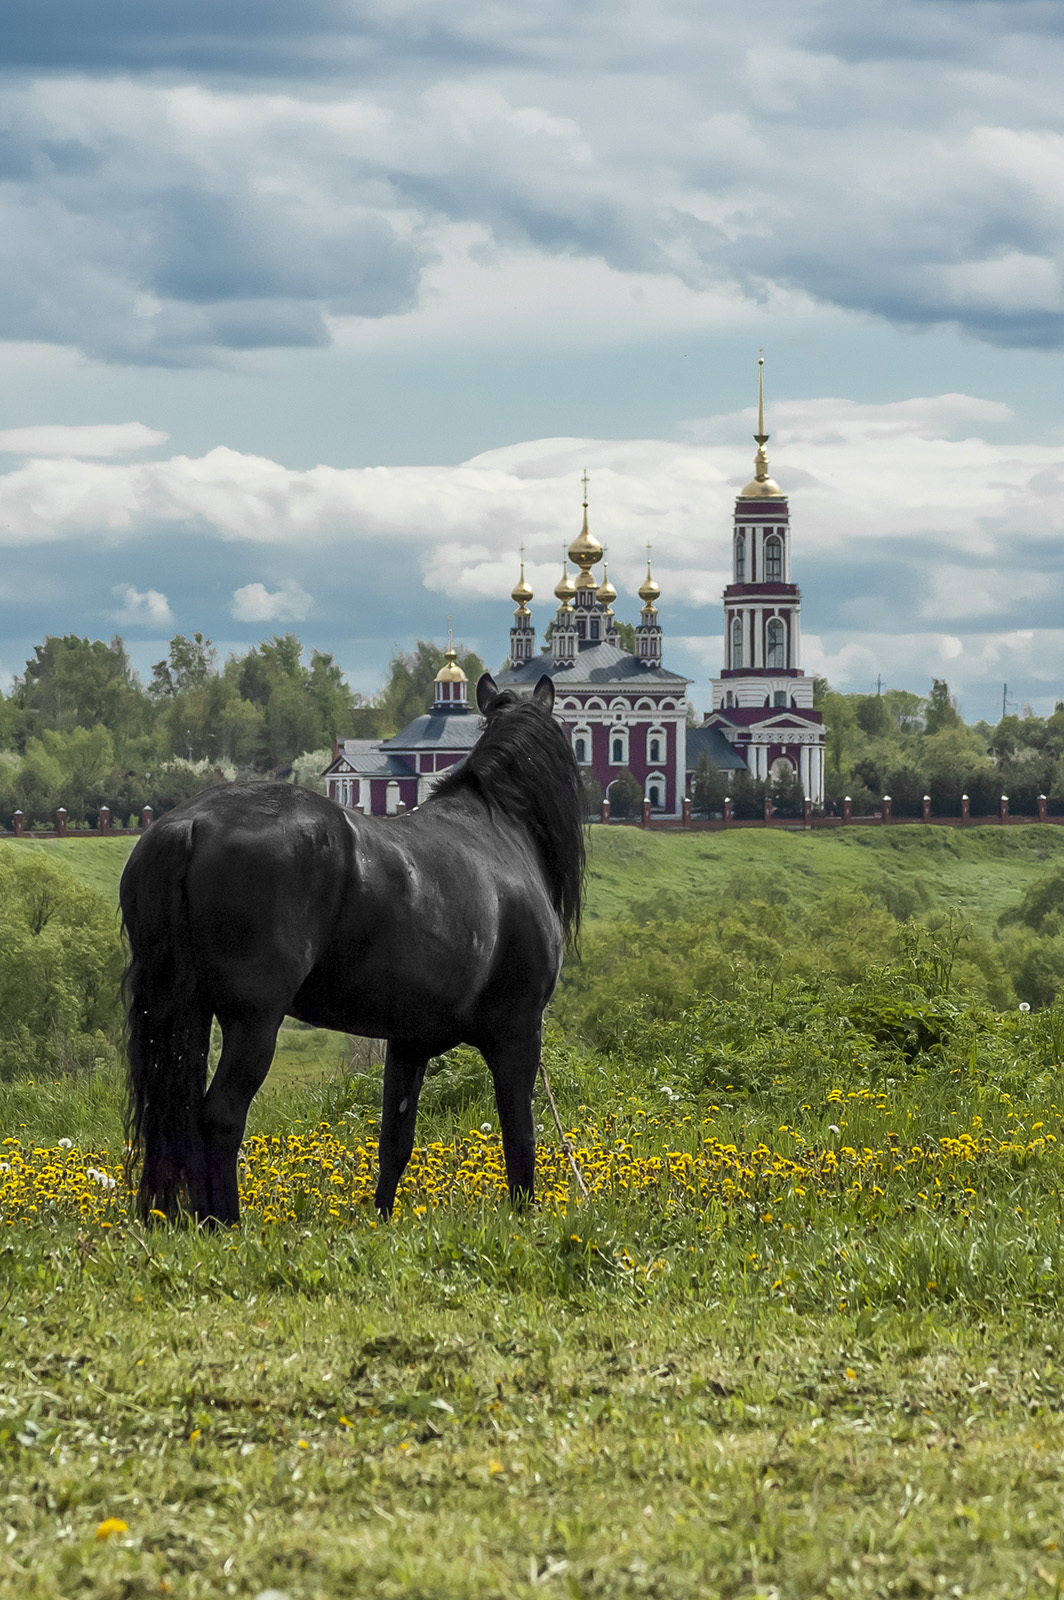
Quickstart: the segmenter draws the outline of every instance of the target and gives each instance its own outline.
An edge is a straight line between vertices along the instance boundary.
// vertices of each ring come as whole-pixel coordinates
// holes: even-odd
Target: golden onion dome
[[[580,532],[570,545],[568,551],[569,557],[585,572],[603,557],[603,547],[590,533],[588,525],[587,504],[585,500],[583,508],[583,524]]]
[[[553,593],[563,605],[569,604],[576,592],[576,585],[568,573],[566,564],[563,560],[563,574]]]
[[[660,596],[660,587],[652,577],[650,561],[648,556],[647,574],[637,593],[647,606],[652,606]]]
[[[434,682],[439,683],[468,683],[467,675],[457,661],[457,656],[453,646],[453,642],[449,640],[449,646],[445,656],[445,663],[436,674]]]
[[[524,575],[524,564],[522,559],[520,569],[520,577],[512,592],[512,599],[519,608],[526,609],[529,601],[533,598],[533,592]]]
[[[617,591],[608,578],[608,566],[604,564],[604,572],[603,581],[597,590],[597,599],[604,607],[609,608],[617,600]]]

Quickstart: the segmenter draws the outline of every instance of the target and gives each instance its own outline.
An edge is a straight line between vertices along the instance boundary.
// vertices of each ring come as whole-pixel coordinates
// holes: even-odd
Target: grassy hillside
[[[792,890],[806,884],[812,893],[866,887],[884,879],[920,879],[937,903],[990,925],[1050,866],[1064,860],[1064,828],[1029,824],[1006,828],[991,824],[964,830],[931,826],[860,827],[833,833],[742,829],[716,834],[645,832],[638,828],[593,826],[591,830],[590,868],[586,916],[596,921],[657,896],[689,897],[721,891],[735,875],[749,871],[777,873]],[[110,839],[86,839],[3,841],[8,848],[42,851],[65,864],[80,880],[116,901],[119,876],[136,839],[121,837]]]
[[[600,920],[656,895],[683,898],[722,891],[738,873],[772,871],[792,890],[807,886],[809,894],[824,894],[841,888],[864,889],[886,878],[921,880],[936,903],[989,924],[1018,900],[1026,887],[1064,857],[1064,829],[1050,825],[984,826],[965,830],[907,825],[887,828],[860,827],[833,833],[742,829],[720,834],[655,833],[633,828],[593,827],[587,916]]]

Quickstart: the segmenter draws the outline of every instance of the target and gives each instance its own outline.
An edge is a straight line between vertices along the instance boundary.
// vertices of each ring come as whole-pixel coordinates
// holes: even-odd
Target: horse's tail
[[[122,981],[127,1014],[126,1179],[132,1188],[139,1168],[137,1207],[143,1220],[154,1212],[174,1217],[204,1164],[199,1112],[206,1088],[211,1015],[194,963],[186,878],[192,851],[193,819],[165,819],[154,825],[137,846],[124,871],[119,895],[131,956]]]

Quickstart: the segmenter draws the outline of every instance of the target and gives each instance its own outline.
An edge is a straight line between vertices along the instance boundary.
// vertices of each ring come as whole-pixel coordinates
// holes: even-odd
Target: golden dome
[[[784,498],[783,492],[768,473],[768,462],[765,447],[769,436],[765,433],[764,424],[763,380],[763,356],[759,356],[759,385],[758,432],[754,436],[758,448],[755,458],[755,477],[740,492],[739,499]]]
[[[650,560],[648,556],[647,575],[637,592],[639,596],[647,606],[652,606],[660,596],[660,588],[652,576]]]
[[[563,606],[568,605],[576,591],[576,585],[568,573],[566,564],[563,559],[563,574],[555,588],[554,593]]]
[[[608,566],[604,563],[604,575],[602,584],[597,589],[597,599],[607,609],[617,600],[617,591],[608,578]]]
[[[533,597],[533,592],[524,575],[524,564],[522,559],[520,569],[520,577],[512,592],[512,598],[515,603],[522,611],[527,610],[528,603]]]
[[[453,646],[453,640],[449,640],[449,647],[445,654],[445,663],[436,674],[434,682],[439,683],[468,683],[467,675],[457,662],[457,656]]]
[[[569,547],[568,555],[581,569],[580,577],[577,581],[577,586],[581,588],[594,587],[594,581],[590,576],[590,568],[603,558],[603,546],[589,533],[587,491],[588,477],[586,471],[583,476],[584,491],[583,512],[583,524],[580,532]]]

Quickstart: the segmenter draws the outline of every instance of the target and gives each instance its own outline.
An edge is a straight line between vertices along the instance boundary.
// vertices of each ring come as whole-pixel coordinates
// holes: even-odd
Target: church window
[[[741,583],[745,581],[745,537],[741,532],[736,536],[735,547],[735,581]]]
[[[623,741],[618,738],[613,740],[613,750],[612,759],[614,763],[623,763]]]
[[[661,792],[660,787],[654,783],[650,788],[648,797],[650,801],[652,808],[660,809],[662,805]]]
[[[593,618],[590,622],[590,638],[597,640],[599,637],[599,620]]]
[[[773,705],[776,707],[786,707],[788,703],[788,698],[786,692],[777,690],[773,695]]]
[[[765,541],[765,581],[782,581],[782,542],[777,536],[773,535]]]
[[[767,667],[772,668],[783,668],[785,664],[785,632],[783,622],[777,618],[769,620],[767,628]]]
[[[732,648],[731,653],[732,657],[731,664],[733,668],[742,666],[743,640],[742,620],[738,616],[733,619],[732,626]]]
[[[612,731],[610,737],[610,763],[615,766],[622,766],[627,764],[628,758],[628,743],[627,730],[619,729],[615,727]]]
[[[652,762],[657,763],[661,761],[660,746],[660,741],[657,739],[653,739],[650,744],[649,758]]]
[[[578,764],[586,764],[587,760],[587,745],[585,737],[578,737],[575,741],[575,758]]]

